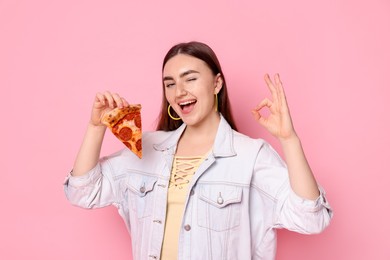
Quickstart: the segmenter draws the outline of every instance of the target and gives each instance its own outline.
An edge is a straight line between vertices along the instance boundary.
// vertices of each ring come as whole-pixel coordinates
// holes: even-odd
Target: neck
[[[214,143],[215,137],[218,130],[219,124],[221,119],[218,113],[212,120],[208,120],[202,124],[198,125],[193,125],[187,126],[178,143],[177,155],[189,156],[196,155],[201,155],[205,153],[210,150]]]
[[[183,134],[187,137],[191,137],[193,139],[198,139],[202,138],[204,140],[210,140],[210,139],[214,140],[216,134],[219,126],[220,121],[220,117],[219,113],[215,113],[215,116],[210,116],[208,120],[207,121],[197,125],[193,125],[187,126]]]

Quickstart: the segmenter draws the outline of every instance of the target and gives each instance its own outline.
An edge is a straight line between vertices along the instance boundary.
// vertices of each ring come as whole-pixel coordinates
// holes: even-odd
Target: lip
[[[195,105],[197,102],[197,100],[193,98],[191,99],[186,99],[178,101],[177,104],[180,109],[182,114],[188,114],[194,109],[190,109],[190,111],[187,111],[183,109],[185,105],[192,104],[192,106],[196,106]]]
[[[194,102],[198,101],[197,100],[193,98],[194,99],[189,99],[181,100],[176,103],[179,105],[186,104]]]
[[[198,101],[195,99],[184,99],[186,100],[182,100],[177,102],[178,106],[180,106],[181,109],[184,105],[192,104],[190,103],[195,103]]]

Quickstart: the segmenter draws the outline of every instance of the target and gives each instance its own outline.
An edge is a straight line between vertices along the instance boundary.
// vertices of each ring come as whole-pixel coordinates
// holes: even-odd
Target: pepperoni
[[[141,117],[139,114],[135,116],[134,121],[135,125],[139,128],[141,129]]]
[[[112,128],[112,130],[114,134],[118,132],[118,127],[120,126],[116,125]]]
[[[135,115],[134,113],[131,113],[127,114],[124,118],[124,120],[128,120],[129,121],[134,120],[132,119],[136,116]]]
[[[130,143],[126,142],[124,143],[131,151],[132,149],[132,147]]]
[[[140,151],[142,150],[142,141],[140,138],[138,141],[137,139],[136,146],[137,150]]]
[[[119,132],[118,134],[123,141],[127,141],[131,139],[132,137],[132,130],[128,127],[123,127]]]

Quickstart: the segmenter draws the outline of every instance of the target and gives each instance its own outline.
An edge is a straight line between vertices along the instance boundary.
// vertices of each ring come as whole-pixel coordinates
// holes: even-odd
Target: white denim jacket
[[[320,187],[320,197],[314,201],[299,198],[291,189],[285,164],[269,144],[260,139],[252,139],[231,129],[222,116],[212,152],[200,166],[190,182],[180,231],[178,259],[223,260],[275,259],[276,250],[276,228],[283,228],[306,234],[319,233],[330,223],[332,212]],[[158,131],[143,134],[143,158],[139,159],[127,149],[110,156],[102,158],[96,167],[82,177],[67,176],[65,183],[65,192],[68,199],[72,204],[85,208],[94,208],[115,205],[125,222],[132,239],[133,260],[160,259],[166,213],[167,192],[173,158],[178,141],[185,127],[184,123],[178,130],[170,132]]]

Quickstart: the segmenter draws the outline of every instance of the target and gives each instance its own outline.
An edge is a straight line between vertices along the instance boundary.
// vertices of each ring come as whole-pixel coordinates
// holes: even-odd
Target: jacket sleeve
[[[116,193],[115,184],[111,172],[109,160],[102,158],[96,166],[84,175],[75,177],[69,173],[64,182],[64,189],[67,199],[74,205],[87,209],[104,207],[112,204],[116,202]]]
[[[314,234],[322,232],[330,223],[333,213],[332,209],[326,199],[324,190],[319,186],[320,196],[315,200],[310,200],[302,198],[295,194],[291,189],[289,185],[284,191],[282,191],[275,207],[275,217],[274,228],[284,228],[304,234]]]
[[[257,182],[256,186],[261,190],[261,193],[266,195],[269,199],[273,201],[273,218],[272,222],[273,228],[284,228],[293,231],[305,234],[312,234],[319,233],[325,229],[329,224],[333,214],[332,210],[326,199],[324,190],[319,186],[320,196],[315,200],[310,200],[302,198],[295,194],[290,185],[287,168],[284,162],[273,148],[265,142],[260,149],[255,168],[255,176],[253,180]]]

